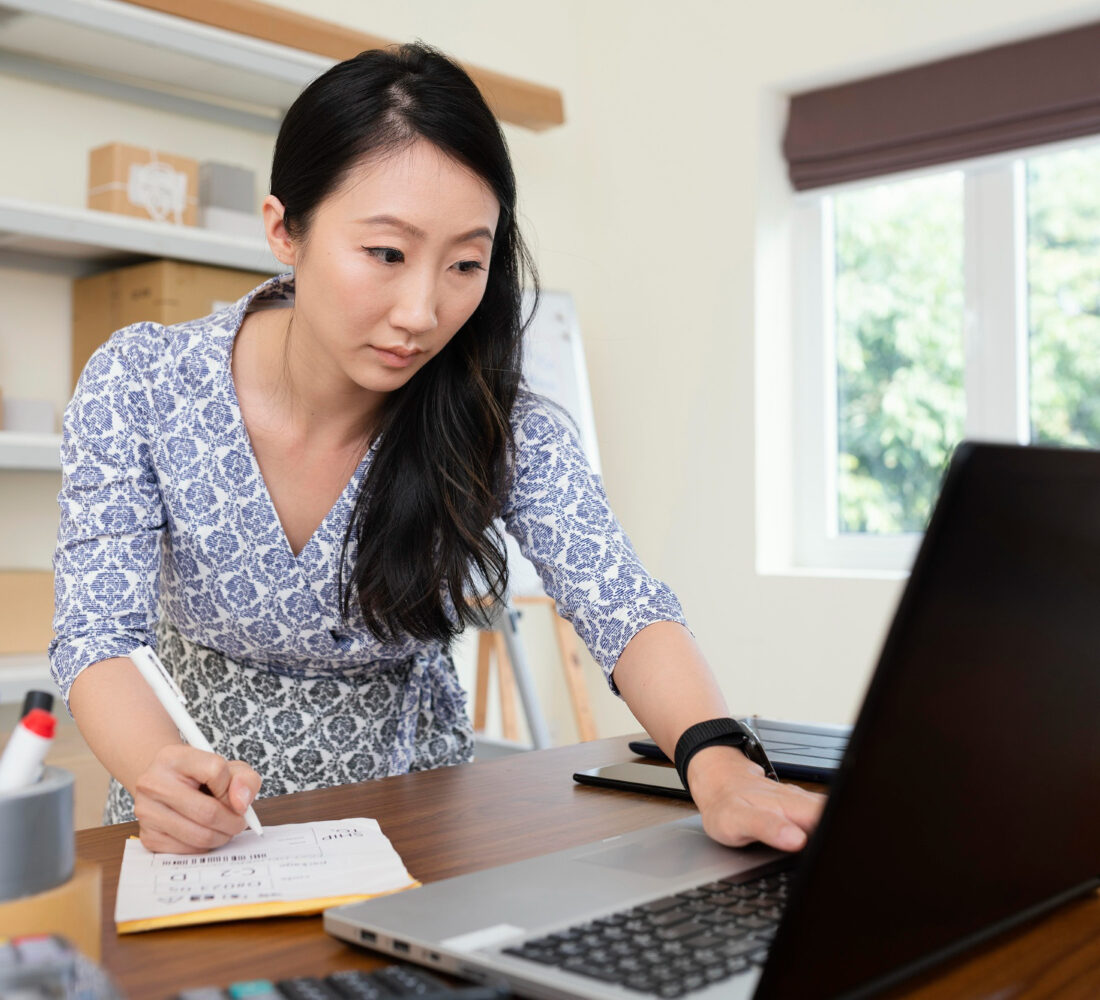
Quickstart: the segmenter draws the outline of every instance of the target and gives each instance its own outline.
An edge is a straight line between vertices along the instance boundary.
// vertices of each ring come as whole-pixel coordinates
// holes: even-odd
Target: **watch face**
[[[746,731],[742,749],[748,759],[761,766],[769,779],[779,780],[775,770],[762,745],[753,733]]]

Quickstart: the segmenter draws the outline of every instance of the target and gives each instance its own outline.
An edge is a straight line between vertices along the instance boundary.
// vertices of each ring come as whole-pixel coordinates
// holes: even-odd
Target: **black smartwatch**
[[[751,729],[734,718],[721,718],[698,723],[688,728],[678,740],[674,754],[674,763],[684,787],[689,789],[687,778],[687,768],[690,761],[697,752],[710,746],[728,746],[740,748],[748,759],[761,766],[769,779],[778,780],[776,772],[760,742]]]

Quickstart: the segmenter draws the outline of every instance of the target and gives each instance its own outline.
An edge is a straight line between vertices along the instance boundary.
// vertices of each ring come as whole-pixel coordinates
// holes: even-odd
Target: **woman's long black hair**
[[[484,296],[472,316],[438,355],[401,388],[387,395],[378,425],[371,429],[378,446],[354,507],[340,559],[339,581],[342,613],[347,620],[353,598],[358,600],[367,626],[380,638],[411,636],[448,642],[467,623],[484,623],[484,610],[475,593],[489,601],[502,598],[508,585],[504,541],[492,525],[508,486],[513,445],[510,417],[520,381],[523,330],[522,289],[525,282],[538,289],[534,266],[516,225],[516,182],[502,131],[472,80],[462,69],[428,45],[412,44],[390,49],[370,50],[337,65],[310,84],[289,109],[275,144],[270,191],[285,207],[284,222],[292,238],[306,237],[314,211],[359,162],[426,140],[476,173],[494,192],[501,206]],[[356,541],[354,564],[344,579],[351,539]]]

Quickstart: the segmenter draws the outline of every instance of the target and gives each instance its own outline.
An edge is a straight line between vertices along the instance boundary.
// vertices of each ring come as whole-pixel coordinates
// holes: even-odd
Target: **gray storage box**
[[[214,207],[252,214],[256,214],[257,208],[255,194],[255,173],[247,169],[219,162],[210,161],[201,163],[199,167],[199,206],[204,207]]]

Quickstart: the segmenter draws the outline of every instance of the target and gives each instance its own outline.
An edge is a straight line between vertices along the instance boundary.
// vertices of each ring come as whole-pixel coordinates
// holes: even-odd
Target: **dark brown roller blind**
[[[1100,23],[983,50],[900,71],[795,95],[791,100],[784,147],[794,188],[801,190],[1076,137],[1100,133]]]

